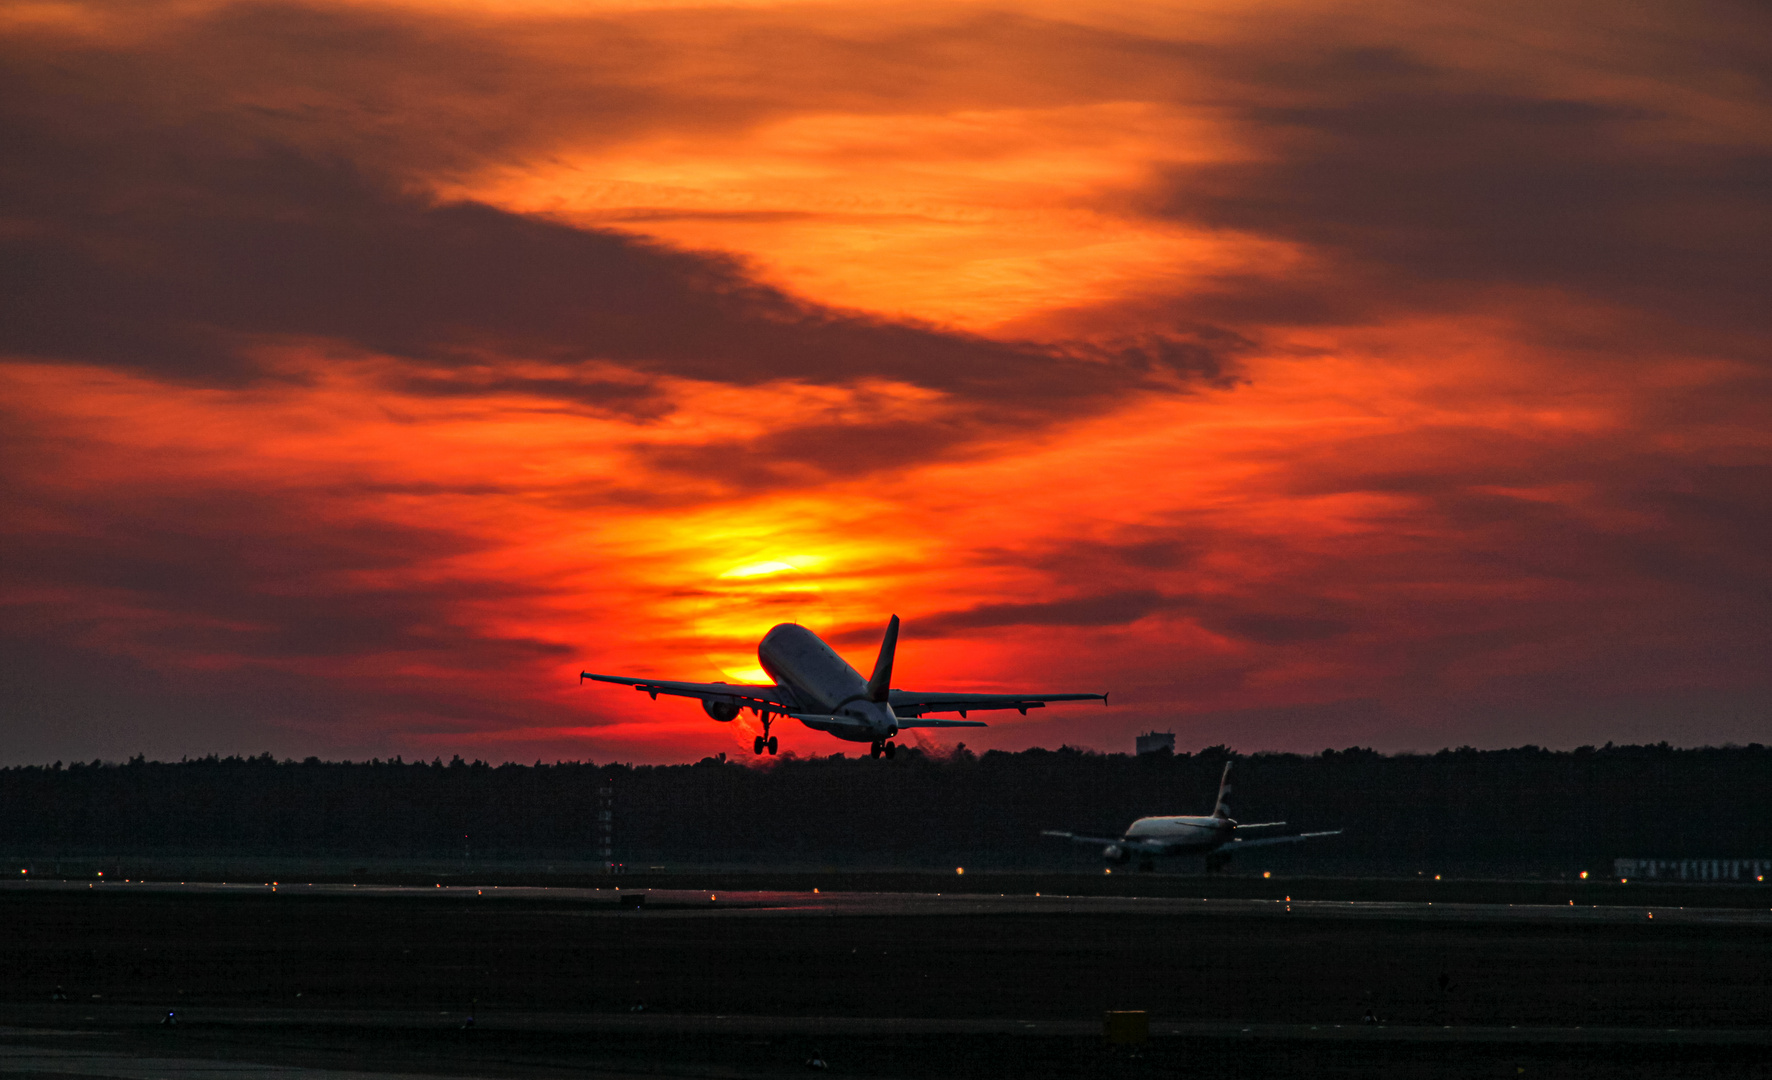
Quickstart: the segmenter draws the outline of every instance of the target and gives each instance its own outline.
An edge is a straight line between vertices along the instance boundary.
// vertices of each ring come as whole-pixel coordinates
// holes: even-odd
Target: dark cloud
[[[1091,545],[1092,553],[1105,555],[1115,562],[1141,570],[1172,570],[1190,564],[1199,556],[1201,549],[1197,542],[1192,543],[1179,539],[1163,538],[1110,545]],[[1073,548],[1044,561],[1049,568],[1068,571],[1076,566],[1080,552]]]
[[[670,78],[672,45],[609,19],[586,17],[557,20],[477,19],[467,14],[276,2],[244,2],[183,10],[167,4],[93,5],[100,32],[59,34],[48,27],[11,38],[7,69],[10,86],[37,95],[12,104],[14,112],[52,123],[69,138],[63,152],[76,157],[95,135],[115,138],[150,159],[174,157],[188,150],[185,132],[237,152],[262,144],[282,146],[316,160],[350,161],[379,174],[412,178],[455,174],[493,159],[509,163],[562,145],[607,145],[669,124],[680,130],[725,130],[769,114],[768,100],[760,94],[710,93],[708,85]],[[76,188],[86,179],[107,187],[111,177],[69,175]]]
[[[1435,539],[1445,550],[1424,552],[1439,568],[1411,570],[1426,575],[1522,580],[1549,579],[1600,586],[1680,585],[1756,606],[1772,599],[1772,557],[1762,539],[1772,527],[1772,463],[1764,449],[1730,446],[1725,460],[1712,460],[1707,452],[1643,444],[1635,425],[1604,433],[1524,433],[1436,424],[1400,432],[1340,440],[1310,460],[1288,468],[1285,495],[1295,497],[1366,493],[1400,498],[1390,511],[1372,511],[1369,520],[1406,536]],[[1686,412],[1685,423],[1709,428],[1751,423],[1758,410],[1702,391],[1666,393],[1655,408]]]
[[[18,601],[4,608],[8,636],[80,638],[89,632],[119,645],[131,640],[138,649],[248,662],[401,653],[447,656],[451,665],[494,668],[563,654],[559,643],[489,635],[460,621],[464,605],[514,602],[537,595],[522,585],[431,578],[424,570],[484,548],[484,542],[434,524],[401,524],[334,511],[329,519],[315,520],[316,498],[295,488],[260,494],[237,490],[108,492],[103,500],[76,499],[44,491],[31,492],[14,483],[1,504],[12,522],[31,522],[34,527],[8,530],[0,566],[16,595],[54,596],[73,586],[83,595],[82,604]]]
[[[598,378],[595,374],[568,372],[556,375],[526,373],[504,369],[495,364],[481,367],[471,366],[458,369],[406,367],[386,378],[387,386],[402,393],[423,397],[476,399],[508,395],[542,399],[595,415],[615,416],[641,422],[659,419],[675,411],[676,405],[655,380]]]
[[[153,23],[118,45],[28,38],[13,43],[4,72],[5,195],[14,219],[5,264],[26,316],[8,341],[15,348],[135,360],[200,378],[239,372],[239,334],[316,333],[418,356],[482,345],[552,357],[593,355],[741,382],[784,373],[829,381],[865,371],[1015,400],[1134,385],[1154,368],[1221,376],[1240,349],[1185,333],[1180,348],[1158,340],[1123,355],[1006,346],[810,308],[748,281],[740,267],[714,259],[677,257],[615,237],[440,208],[392,195],[441,177],[650,134],[731,131],[803,110],[806,102],[858,112],[1068,105],[1129,100],[1214,105],[1253,155],[1173,169],[1145,209],[1194,224],[1304,244],[1316,269],[1219,276],[1175,300],[1171,321],[1225,323],[1254,338],[1264,326],[1356,320],[1399,307],[1469,303],[1472,288],[1546,286],[1717,325],[1765,327],[1757,283],[1772,275],[1772,155],[1672,106],[1632,104],[1612,90],[1541,89],[1421,45],[1344,43],[1364,32],[1207,44],[996,13],[867,25],[821,13],[673,12],[500,21],[245,3]],[[1767,105],[1766,58],[1750,34],[1641,42],[1640,74],[1676,87],[1708,80],[1741,108]],[[82,297],[122,304],[78,329],[62,316]],[[636,349],[633,326],[670,318],[662,333]],[[164,313],[132,351],[146,309]],[[287,265],[263,265],[266,244],[286,253]],[[1764,23],[1745,10],[1719,23]]]
[[[34,222],[37,228],[4,241],[16,314],[5,323],[0,346],[19,354],[128,366],[183,380],[226,384],[263,375],[254,348],[286,338],[321,338],[425,363],[483,363],[487,352],[558,362],[614,363],[654,372],[743,384],[786,378],[836,383],[873,376],[898,378],[959,392],[1028,388],[1035,394],[1087,389],[1093,371],[1034,351],[818,310],[750,281],[726,259],[667,251],[632,239],[533,220],[472,204],[433,206],[390,192],[348,168],[325,166],[277,150],[253,161],[226,163],[237,181],[288,197],[231,212],[200,197],[94,223],[83,213]]]
[[[755,282],[730,258],[670,250],[625,236],[515,215],[472,203],[438,205],[410,192],[408,173],[433,161],[415,150],[395,168],[377,142],[385,123],[375,106],[310,116],[315,125],[354,137],[320,144],[278,109],[171,97],[157,85],[194,46],[254,44],[271,76],[221,58],[199,68],[203,85],[241,96],[260,83],[298,97],[324,82],[310,73],[285,84],[272,75],[317,54],[353,89],[383,62],[383,82],[431,84],[460,62],[460,83],[521,81],[509,65],[479,56],[488,49],[381,17],[275,7],[230,9],[127,58],[67,46],[51,61],[16,45],[0,99],[0,138],[9,148],[0,186],[12,223],[0,238],[10,312],[0,331],[0,348],[16,354],[129,367],[172,379],[226,384],[265,376],[258,349],[289,339],[318,339],[420,363],[403,385],[424,393],[454,392],[477,381],[435,377],[436,366],[485,365],[489,356],[563,364],[612,363],[640,372],[744,384],[790,379],[838,385],[876,377],[906,381],[993,406],[971,414],[980,426],[1030,419],[1146,386],[1220,377],[1247,342],[1227,332],[1156,337],[1109,349],[1018,345],[822,308]],[[617,408],[650,409],[641,386],[576,381],[568,374],[550,382],[492,374],[476,380],[487,390],[514,388]],[[498,141],[478,128],[458,135],[465,152],[484,153]],[[453,140],[423,123],[398,139]],[[603,102],[597,113],[638,122],[624,103]]]
[[[1334,619],[1248,614],[1203,620],[1203,624],[1228,636],[1267,645],[1287,645],[1326,640],[1345,634],[1352,628],[1348,622]]]
[[[66,457],[67,446],[37,432],[41,478],[7,471],[0,487],[0,578],[8,585],[0,611],[0,699],[17,723],[11,761],[145,751],[175,756],[193,749],[301,754],[314,745],[349,747],[356,756],[408,752],[436,737],[546,723],[576,726],[601,722],[541,697],[518,700],[508,691],[512,677],[535,681],[549,677],[579,645],[489,626],[481,613],[533,604],[545,594],[531,584],[466,576],[454,564],[487,551],[487,541],[434,520],[395,522],[352,500],[368,489],[316,490],[264,475],[261,492],[172,475],[144,481],[135,462],[130,484],[63,483],[103,454]]]
[[[1272,285],[1281,295],[1268,296],[1259,280],[1224,280],[1190,300],[1193,310],[1218,318],[1259,317],[1279,323],[1357,319],[1404,305],[1439,308],[1471,300],[1467,291],[1495,286],[1559,289],[1620,306],[1648,307],[1666,317],[1766,329],[1763,283],[1772,271],[1772,154],[1757,144],[1713,136],[1700,121],[1657,108],[1522,86],[1395,48],[1338,49],[1330,45],[1278,64],[1250,64],[1248,56],[1223,57],[1226,76],[1253,84],[1245,103],[1235,108],[1239,134],[1259,150],[1250,160],[1175,168],[1157,211],[1202,227],[1239,230],[1307,245],[1332,271],[1301,291],[1297,278]],[[1750,108],[1772,104],[1763,81]]]
[[[1260,610],[1272,602],[1271,598],[1255,599],[1174,595],[1147,589],[1132,589],[1044,602],[993,604],[921,617],[915,621],[918,634],[941,636],[975,630],[1019,626],[1107,627],[1127,625],[1150,616],[1181,615],[1222,636],[1267,645],[1289,645],[1341,636],[1352,628],[1345,619],[1286,614]]]
[[[1100,626],[1123,625],[1151,615],[1185,606],[1190,601],[1147,590],[1128,590],[1107,594],[1041,602],[993,604],[923,617],[916,622],[918,631],[932,636],[960,631],[1011,626]]]
[[[945,456],[968,442],[978,424],[902,421],[874,423],[858,422],[814,424],[788,427],[748,440],[687,446],[673,445],[636,447],[634,452],[648,472],[667,471],[704,481],[725,494],[814,485],[900,469],[910,462],[923,462]]]
[[[1255,343],[1234,331],[1196,323],[1116,341],[1051,345],[1006,342],[817,306],[755,281],[737,261],[466,203],[439,204],[416,192],[415,180],[546,141],[537,117],[561,120],[551,138],[617,139],[650,122],[709,123],[660,80],[618,85],[653,47],[637,32],[589,19],[569,31],[609,45],[607,79],[592,65],[542,62],[549,78],[525,77],[522,30],[478,36],[465,24],[279,5],[244,5],[169,25],[125,46],[15,40],[0,78],[0,197],[10,216],[0,235],[0,284],[9,299],[0,348],[11,355],[118,367],[169,380],[215,386],[310,377],[276,347],[307,342],[316,353],[385,356],[387,389],[421,397],[527,396],[569,409],[650,422],[675,408],[658,381],[669,376],[748,386],[780,380],[851,387],[874,379],[907,382],[944,395],[916,422],[836,423],[791,414],[765,436],[688,446],[634,448],[637,467],[682,478],[676,485],[608,478],[585,482],[584,500],[643,504],[748,492],[868,474],[962,453],[981,438],[1113,406],[1129,392],[1225,382]],[[551,78],[566,104],[530,99]],[[751,102],[748,118],[784,106]],[[587,114],[610,130],[584,131]]]

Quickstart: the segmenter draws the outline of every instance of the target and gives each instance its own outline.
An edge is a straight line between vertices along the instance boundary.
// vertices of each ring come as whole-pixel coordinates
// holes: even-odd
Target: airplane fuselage
[[[1235,825],[1230,819],[1207,816],[1168,816],[1137,819],[1126,831],[1122,839],[1152,854],[1176,855],[1209,853],[1230,841]]]
[[[814,633],[798,624],[780,624],[771,629],[758,645],[759,664],[779,686],[787,689],[798,702],[801,723],[848,741],[875,742],[897,735],[900,722],[888,703],[868,701],[868,681]],[[863,723],[822,723],[810,713],[823,713]]]

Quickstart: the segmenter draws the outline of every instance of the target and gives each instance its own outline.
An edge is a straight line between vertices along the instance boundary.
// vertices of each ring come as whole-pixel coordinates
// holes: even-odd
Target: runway
[[[278,1030],[359,1029],[379,1031],[573,1034],[887,1036],[906,1035],[979,1035],[1100,1036],[1102,1019],[1070,1020],[994,1018],[937,1018],[902,1016],[796,1016],[645,1013],[522,1013],[496,1009],[467,1012],[444,1010],[236,1009],[209,1007],[179,1012],[181,1030],[250,1030],[269,1036]],[[1492,1043],[1772,1045],[1772,1028],[1727,1029],[1449,1025],[1373,1023],[1249,1023],[1237,1021],[1190,1021],[1156,1018],[1148,1023],[1151,1038],[1189,1037],[1444,1043],[1477,1041]],[[0,1006],[0,1042],[74,1039],[157,1028],[163,1015],[159,1010],[125,1007],[81,1011],[81,1029],[58,1029],[49,1025],[68,1018],[37,1006]]]
[[[907,917],[1021,915],[1166,915],[1192,917],[1223,915],[1472,923],[1536,923],[1611,924],[1638,923],[1772,926],[1772,909],[1604,904],[1488,904],[1447,902],[1313,900],[1303,896],[1274,899],[1155,896],[1097,896],[954,892],[933,893],[665,888],[590,888],[437,884],[432,887],[289,882],[213,883],[36,881],[0,883],[0,891],[32,890],[183,895],[392,898],[542,903],[589,917],[676,919],[802,916]],[[644,897],[642,909],[621,907],[622,898]]]
[[[322,1069],[270,1064],[260,1062],[190,1058],[137,1056],[97,1050],[71,1050],[31,1045],[0,1045],[0,1074],[57,1075],[117,1078],[121,1080],[181,1080],[188,1077],[204,1080],[379,1080],[396,1075],[406,1080],[445,1080],[444,1075]],[[466,1080],[458,1074],[447,1080]]]

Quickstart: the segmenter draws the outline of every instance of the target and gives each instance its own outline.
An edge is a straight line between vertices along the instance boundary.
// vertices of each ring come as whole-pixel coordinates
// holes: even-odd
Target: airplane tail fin
[[[1219,819],[1229,819],[1230,813],[1227,797],[1231,789],[1229,778],[1232,763],[1228,760],[1224,767],[1212,816]]]
[[[891,616],[873,672],[868,684],[868,700],[882,703],[888,701],[890,684],[900,621],[898,615]]]

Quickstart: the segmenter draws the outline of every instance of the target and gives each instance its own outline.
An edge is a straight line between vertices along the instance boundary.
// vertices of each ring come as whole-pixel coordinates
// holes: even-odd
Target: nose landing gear
[[[889,759],[894,757],[897,749],[896,744],[889,740],[883,741],[875,740],[870,747],[870,757],[877,759],[883,754]]]

